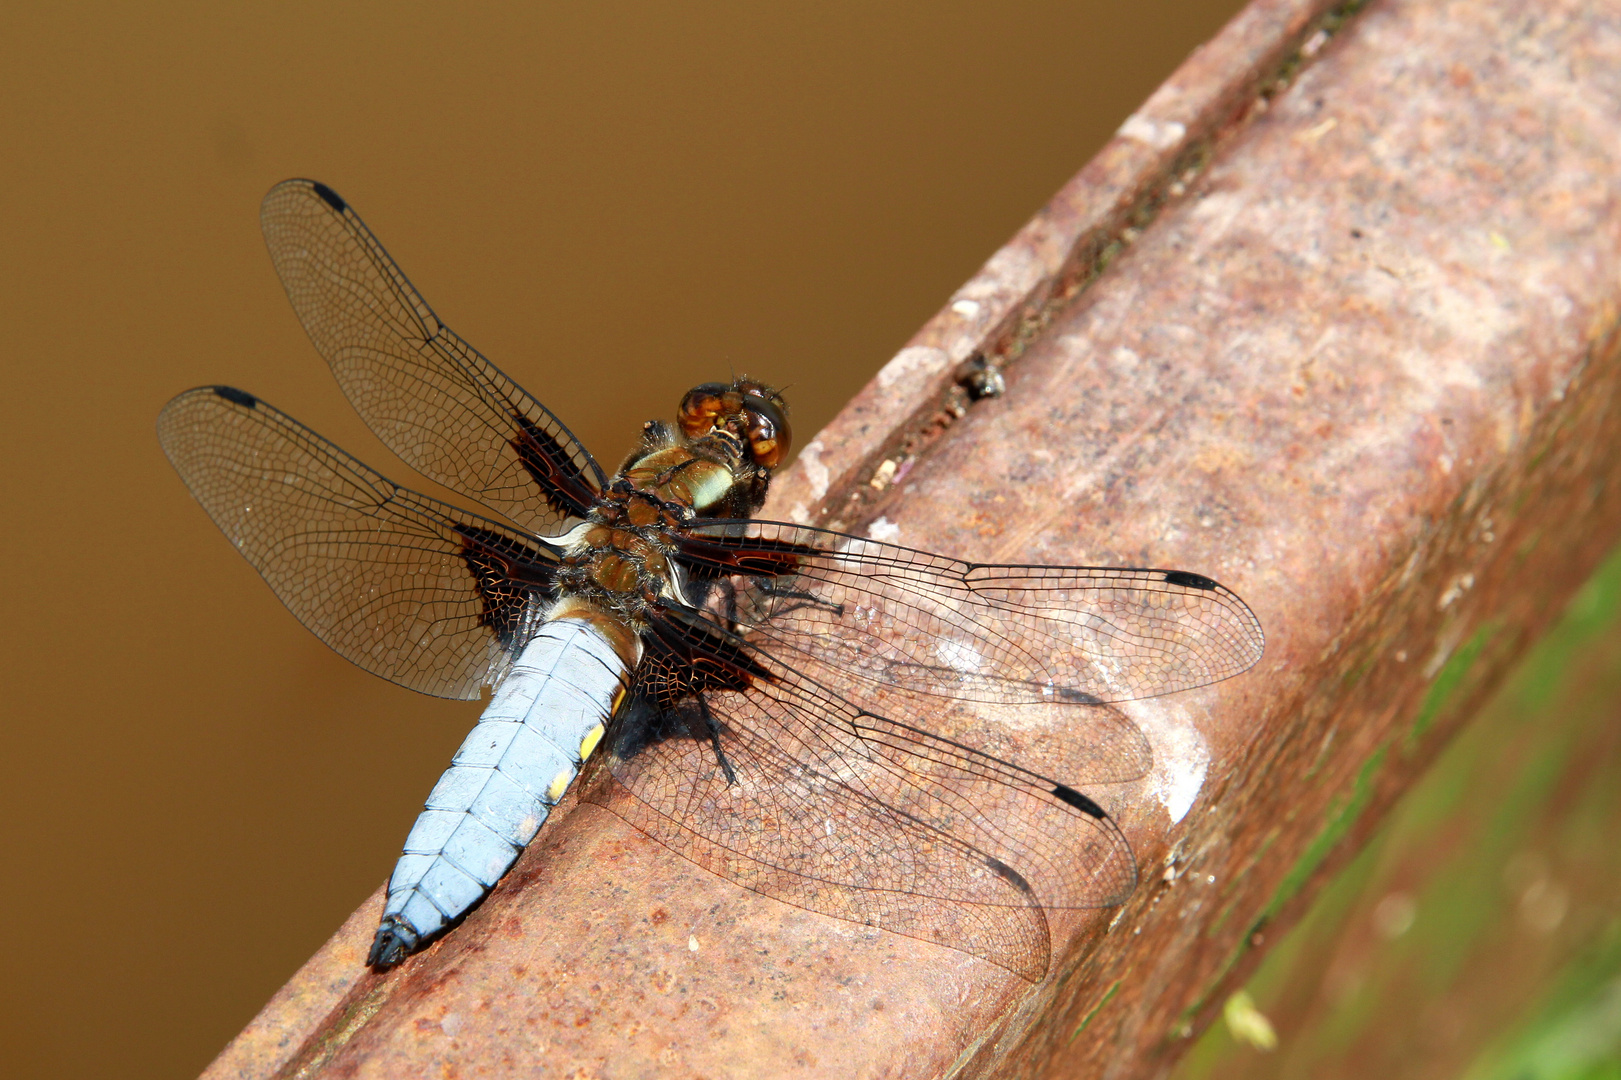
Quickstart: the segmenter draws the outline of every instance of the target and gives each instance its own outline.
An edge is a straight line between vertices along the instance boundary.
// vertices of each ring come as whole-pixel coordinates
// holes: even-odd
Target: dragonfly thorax
[[[744,376],[729,384],[703,384],[684,395],[674,426],[657,420],[644,425],[641,442],[591,509],[585,527],[576,530],[556,578],[561,597],[589,604],[641,631],[647,606],[662,598],[684,600],[671,565],[677,547],[671,533],[699,518],[747,518],[762,506],[772,471],[790,447],[785,404],[775,390]]]
[[[586,527],[577,531],[556,576],[559,594],[590,604],[640,630],[646,606],[662,595],[670,595],[675,591],[670,560],[675,548],[667,529],[691,517],[690,508],[617,484],[594,506]]]
[[[632,491],[652,496],[660,502],[685,509],[689,518],[696,513],[714,517],[714,510],[732,500],[737,486],[752,482],[754,470],[741,467],[735,447],[726,437],[712,436],[708,441],[715,444],[709,454],[700,454],[691,446],[669,446],[641,456],[621,473],[621,483]]]

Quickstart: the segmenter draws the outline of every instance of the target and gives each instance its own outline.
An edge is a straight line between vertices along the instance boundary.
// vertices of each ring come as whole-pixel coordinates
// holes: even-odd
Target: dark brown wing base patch
[[[533,624],[540,611],[556,599],[555,579],[557,564],[539,551],[503,534],[460,523],[455,528],[463,543],[461,556],[473,577],[483,604],[481,622],[494,633],[507,652],[515,652],[523,643],[525,629]]]
[[[584,480],[569,451],[556,437],[515,409],[510,418],[518,431],[509,444],[550,508],[562,517],[585,518],[599,495]]]

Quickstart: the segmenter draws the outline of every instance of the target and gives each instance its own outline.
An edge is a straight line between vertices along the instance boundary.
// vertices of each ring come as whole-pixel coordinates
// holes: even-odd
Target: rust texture
[[[1144,880],[1124,909],[1055,918],[1053,970],[1034,988],[972,957],[792,909],[705,874],[595,807],[581,807],[548,830],[464,928],[385,978],[358,971],[375,903],[358,913],[216,1062],[207,1076],[715,1076],[1156,1075],[1165,1072],[1230,991],[1539,632],[1621,532],[1618,313],[1621,296],[1621,13],[1565,0],[1529,12],[1504,0],[1385,0],[1323,37],[1324,5],[1258,3],[1191,60],[1083,173],[863,393],[785,483],[771,514],[831,518],[886,538],[979,560],[1170,565],[1212,574],[1245,595],[1268,628],[1268,655],[1252,673],[1209,689],[1127,707],[1155,744],[1156,772],[1122,796]],[[959,356],[988,347],[1007,364],[1007,395],[975,403],[937,439],[917,438]],[[1180,101],[1195,112],[1175,141],[1165,126]],[[1121,249],[1095,246],[1115,222]]]
[[[901,468],[937,434],[942,423],[963,412],[956,384],[960,366],[979,354],[997,367],[1018,356],[1049,319],[1092,280],[1153,217],[1165,200],[1181,195],[1222,138],[1265,104],[1284,78],[1314,57],[1326,40],[1360,4],[1314,0],[1254,0],[1216,37],[1199,49],[1122,125],[1116,136],[980,269],[801,453],[795,469],[778,484],[774,506],[784,516],[837,528],[860,520],[874,488],[886,484],[885,461]]]

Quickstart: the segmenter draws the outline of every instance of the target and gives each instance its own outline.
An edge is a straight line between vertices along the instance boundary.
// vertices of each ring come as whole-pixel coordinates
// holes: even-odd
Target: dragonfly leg
[[[729,785],[736,783],[736,775],[722,748],[720,740],[720,727],[713,715],[704,697],[700,694],[696,698],[713,748],[718,762],[726,777]]]

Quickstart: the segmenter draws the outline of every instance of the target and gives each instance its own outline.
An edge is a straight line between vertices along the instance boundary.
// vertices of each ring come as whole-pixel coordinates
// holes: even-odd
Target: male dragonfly
[[[1264,649],[1260,623],[1237,595],[1201,574],[1151,569],[977,564],[797,524],[752,520],[791,439],[783,397],[748,377],[696,387],[682,399],[675,423],[646,423],[638,447],[611,477],[554,415],[441,322],[352,208],[326,185],[291,179],[266,196],[261,220],[274,263],[298,317],[363,420],[409,466],[489,508],[482,517],[400,487],[249,393],[223,386],[195,388],[167,404],[157,426],[164,450],[204,509],[298,619],[337,652],[368,671],[420,692],[465,700],[495,690],[407,837],[367,963],[384,970],[456,925],[501,879],[583,768],[582,793],[684,857],[744,887],[813,911],[946,945],[1038,981],[1050,961],[1046,910],[1116,906],[1134,890],[1138,866],[1115,818],[1081,787],[1132,782],[1152,766],[1147,739],[1111,702],[1161,695],[1226,679],[1253,666]]]

